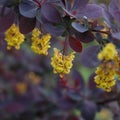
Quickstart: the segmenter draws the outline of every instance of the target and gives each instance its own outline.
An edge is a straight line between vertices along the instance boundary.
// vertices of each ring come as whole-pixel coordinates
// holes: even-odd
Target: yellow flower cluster
[[[116,49],[114,44],[110,43],[108,43],[98,55],[98,59],[101,60],[103,60],[100,66],[98,66],[96,72],[95,81],[97,85],[97,87],[102,88],[107,91],[110,92],[111,90],[111,86],[112,88],[115,84],[115,76],[118,70],[118,66],[119,68],[118,63],[119,65],[120,61],[117,50]]]
[[[31,48],[35,53],[39,54],[48,55],[48,48],[50,48],[50,43],[51,35],[48,33],[44,35],[42,35],[40,31],[38,30],[40,29],[35,28],[32,32],[32,39],[31,37],[32,43]]]
[[[98,55],[98,59],[101,60],[113,60],[114,58],[117,54],[116,48],[115,48],[114,44],[110,43],[108,43]]]
[[[73,61],[75,56],[75,52],[71,52],[69,55],[65,55],[60,52],[61,51],[56,48],[54,48],[54,54],[52,58],[51,59],[51,64],[53,68],[54,73],[59,73],[61,78],[65,75],[63,74],[68,74],[70,73],[70,69],[71,69],[73,65],[72,62]],[[40,29],[36,28],[32,31],[32,35],[31,40],[32,41],[31,48],[33,51],[34,52],[38,54],[48,55],[48,50],[50,47],[50,43],[51,35],[48,33],[43,35],[39,30]],[[19,49],[21,44],[24,42],[24,38],[25,38],[23,34],[21,34],[18,27],[14,24],[5,32],[5,39],[7,42],[7,49],[11,49],[11,47],[16,47],[14,48]],[[17,89],[22,93],[24,92],[26,88],[25,84],[20,83],[18,84],[17,85]],[[36,78],[36,83],[38,82],[38,78]],[[29,77],[31,78],[34,76],[30,77],[32,76]]]
[[[97,85],[97,87],[101,88],[107,91],[108,92],[112,91],[111,90],[111,86],[112,88],[115,84],[115,78],[116,72],[114,68],[112,67],[114,67],[113,63],[105,63],[101,64],[99,67],[98,66],[96,71],[95,74],[96,72],[95,81]]]
[[[51,59],[51,64],[54,70],[52,71],[56,74],[57,73],[59,73],[61,78],[65,75],[63,74],[69,74],[70,72],[71,67],[73,66],[72,61],[74,60],[75,54],[74,56],[75,52],[70,53],[68,56],[63,55],[60,51],[61,50],[59,50],[56,48],[54,48],[54,54],[52,58]]]
[[[20,49],[20,45],[24,42],[24,35],[20,33],[19,29],[14,23],[5,33],[5,39],[7,42],[7,49],[11,49],[11,47],[15,47],[16,49]]]

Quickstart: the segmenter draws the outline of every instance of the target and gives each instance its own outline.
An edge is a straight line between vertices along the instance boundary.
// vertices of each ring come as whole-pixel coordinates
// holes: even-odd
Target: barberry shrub
[[[53,0],[0,0],[0,119],[7,120],[38,120],[36,119],[45,120],[97,120],[100,115],[99,119],[102,120],[102,115],[104,119],[110,119],[119,120],[120,102],[120,53],[120,0]]]

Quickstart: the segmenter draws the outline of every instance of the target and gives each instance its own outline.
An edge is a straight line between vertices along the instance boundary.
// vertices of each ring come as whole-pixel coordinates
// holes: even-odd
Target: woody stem
[[[67,34],[66,38],[65,38],[63,50],[63,55],[65,55],[67,50],[67,42],[69,38],[69,35]]]

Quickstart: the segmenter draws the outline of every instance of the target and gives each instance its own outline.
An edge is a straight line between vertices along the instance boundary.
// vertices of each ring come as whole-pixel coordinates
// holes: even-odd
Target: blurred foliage
[[[107,5],[109,4],[111,0],[95,0],[99,3],[103,3]]]
[[[116,46],[116,50],[119,54],[120,46],[120,25],[119,4],[120,0],[50,0],[0,0],[0,120],[113,120],[120,120],[120,83],[115,75],[116,85],[112,87],[111,91],[107,92],[104,90],[97,87],[94,81],[96,67],[103,63],[110,63],[110,65],[114,65],[115,61],[111,60],[107,61],[97,59],[98,54],[107,43],[112,43]],[[76,52],[74,61],[70,64],[67,64],[70,60],[65,61],[61,59],[62,63],[66,63],[65,69],[70,68],[72,63],[73,65],[68,75],[58,69],[58,74],[53,74],[53,69],[51,65],[51,58],[54,54],[53,49],[55,47],[60,50],[60,54],[63,58],[73,51]],[[35,49],[45,47],[46,39],[51,42],[48,50],[48,54],[43,55],[35,54],[30,45],[35,43]],[[22,33],[25,37],[25,39],[19,50],[15,49],[20,40],[18,36],[13,32]],[[17,28],[19,27],[18,31],[11,30],[10,39],[6,40],[6,32],[12,24],[16,24]],[[35,40],[31,41],[31,38],[35,35],[36,38],[37,31],[34,35],[33,33],[34,28],[38,28],[41,31]],[[44,39],[44,45],[36,43],[43,39]],[[120,69],[117,65],[118,78],[120,74]],[[10,50],[5,49],[12,43],[12,46]],[[44,37],[49,33],[49,39]],[[59,67],[63,66],[60,61]],[[109,64],[105,64],[107,69]],[[64,76],[60,77],[61,72]],[[111,66],[115,69],[116,69],[116,66]],[[54,62],[57,63],[59,58]]]
[[[96,114],[95,120],[105,120],[110,119],[108,120],[113,120],[112,115],[112,113],[107,109],[101,109],[101,111]]]

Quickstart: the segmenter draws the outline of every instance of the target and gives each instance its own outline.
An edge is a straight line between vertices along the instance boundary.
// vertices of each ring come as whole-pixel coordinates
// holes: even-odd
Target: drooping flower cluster
[[[118,53],[114,45],[115,44],[109,43],[108,43],[98,55],[98,59],[102,61],[103,62],[99,65],[101,66],[98,66],[96,72],[95,81],[97,85],[97,87],[101,88],[109,92],[111,91],[111,87],[113,87],[115,85],[116,81],[115,82],[115,77],[119,70],[119,67],[120,59],[118,55]]]
[[[48,48],[50,48],[50,43],[51,35],[48,33],[44,35],[42,35],[40,31],[38,30],[40,29],[35,28],[32,32],[32,39],[31,37],[32,43],[31,48],[35,53],[39,54],[48,55]]]
[[[20,49],[20,45],[24,42],[24,35],[20,33],[19,29],[14,23],[5,33],[5,39],[7,42],[7,49],[11,49],[11,47],[15,47],[16,49]]]
[[[103,63],[98,67],[97,68],[97,69],[95,73],[96,73],[95,80],[95,81],[97,85],[97,87],[101,88],[109,92],[111,91],[111,87],[115,85],[115,76],[116,72],[114,68],[112,67],[114,67],[114,63]]]
[[[54,70],[52,71],[56,74],[57,73],[59,73],[61,78],[65,75],[63,74],[69,74],[70,72],[71,67],[73,66],[72,61],[74,60],[75,54],[74,56],[75,52],[72,52],[68,55],[67,56],[62,54],[63,53],[59,52],[61,51],[56,48],[54,48],[54,54],[52,58],[51,59],[51,64]]]

